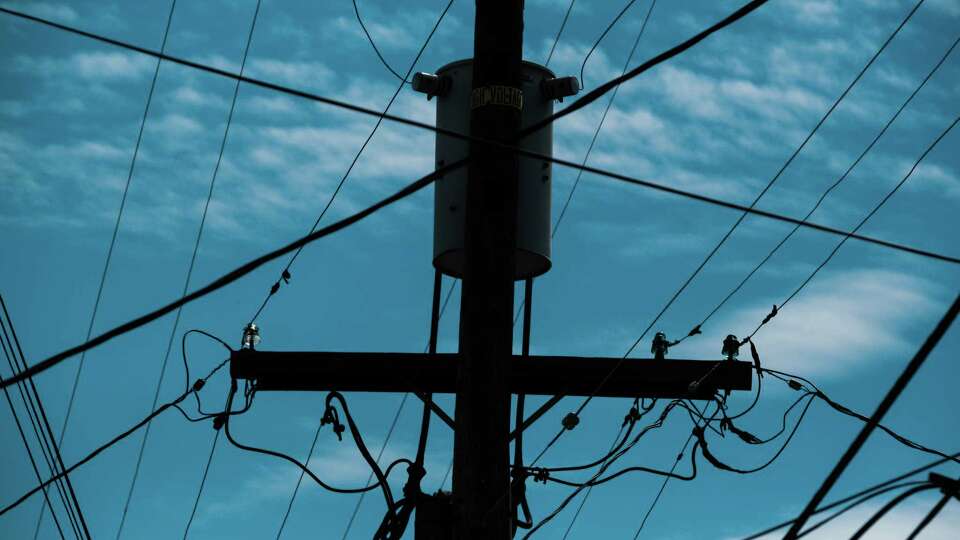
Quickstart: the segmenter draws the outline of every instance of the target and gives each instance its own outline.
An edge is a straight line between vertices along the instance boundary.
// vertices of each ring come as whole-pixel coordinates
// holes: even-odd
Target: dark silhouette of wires
[[[49,470],[55,470],[45,445],[46,439],[37,425],[37,421],[33,408],[32,396],[25,389],[27,384],[23,383],[17,386],[25,410],[30,419],[30,423],[35,435],[40,443],[42,454]],[[8,389],[4,388],[4,394],[38,483],[42,483],[43,479],[41,475],[28,440],[12,400]],[[0,338],[0,345],[12,373],[16,373],[18,370],[13,360],[14,356],[13,346],[7,340],[5,324],[3,334]],[[44,488],[43,493],[46,504],[51,508],[51,515],[60,538],[65,539],[63,529],[50,501],[48,491]],[[66,509],[68,500],[64,495],[63,486],[58,483],[57,487],[62,502]],[[76,534],[75,524],[71,523]],[[36,533],[40,532],[38,527]]]
[[[885,515],[891,510],[908,498],[919,493],[937,488],[937,486],[929,483],[924,483],[910,488],[897,496],[886,504],[878,511],[859,529],[851,536],[851,540],[858,540],[874,525]]]
[[[385,59],[368,30],[360,14],[357,2],[358,1],[354,0],[352,2],[356,18],[363,32],[379,60],[390,73],[395,77],[400,80],[402,84],[409,84],[410,81],[406,80],[409,75],[409,70],[406,76],[400,75]]]
[[[212,174],[190,260],[181,293],[181,297],[188,292],[193,271],[195,267],[203,233],[219,170],[225,150],[232,121],[235,111],[241,82],[236,81],[217,159]],[[122,534],[129,508],[137,481],[145,450],[149,439],[150,429],[152,424],[148,422],[139,448],[136,463],[116,536],[118,540]],[[176,311],[155,389],[151,410],[155,408],[158,401],[168,362],[182,313],[182,305]],[[241,61],[240,72],[241,76],[244,71],[262,2],[257,0]],[[204,478],[209,467],[209,461],[204,472]],[[171,20],[175,2],[171,6]],[[160,61],[158,59],[157,73]],[[169,20],[167,30],[169,32]]]
[[[0,389],[42,372],[72,356],[146,324],[194,300],[226,286],[266,263],[358,222],[383,208],[415,193],[445,174],[466,164],[466,158],[439,168],[372,206],[250,261],[197,290],[169,304],[114,328],[84,343],[51,356],[1,384]],[[628,183],[682,196],[723,207],[744,211],[779,221],[795,224],[802,221],[793,218],[681,190],[616,173],[582,165],[514,147],[505,146],[520,155],[548,160],[554,163],[575,168]],[[853,238],[894,249],[948,262],[960,264],[960,258],[943,255],[868,237],[846,233],[837,229],[805,221],[804,227]],[[215,68],[211,68],[176,58],[176,62],[233,78],[238,76]],[[0,7],[0,11],[57,27],[62,25]],[[397,118],[343,103],[341,107],[387,118]],[[331,100],[303,92],[287,89],[282,91],[321,101],[331,102]],[[403,123],[422,126],[447,135],[447,131],[414,121],[397,119]],[[650,60],[627,75],[634,76],[656,64]],[[669,51],[657,56],[658,61],[663,61],[680,53]],[[257,80],[256,85],[277,89],[284,88]],[[157,53],[118,42],[125,46],[153,55]],[[471,138],[449,131],[450,136],[467,139]],[[87,33],[64,26],[69,31],[83,35]],[[674,48],[685,50],[691,46],[686,43]],[[95,35],[95,39],[111,42],[115,41]],[[256,81],[247,77],[241,77],[246,82]],[[588,95],[583,98],[598,99]],[[495,144],[482,140],[483,144]],[[698,41],[702,38],[687,41]],[[601,89],[609,88],[605,85]]]
[[[793,540],[802,529],[806,522],[855,456],[914,375],[922,365],[960,312],[960,295],[958,295],[948,310],[922,345],[888,392],[881,403],[822,484],[793,524],[786,535],[784,540]]]
[[[582,87],[586,87],[584,76],[585,67],[590,57],[609,32],[636,1],[637,0],[629,0],[613,19],[610,21],[601,34],[595,41],[588,52],[585,56],[581,64],[579,75],[579,79]],[[642,35],[642,28],[640,32]]]
[[[401,78],[401,82],[389,100],[382,113],[376,113],[377,120],[374,126],[353,158],[334,191],[310,229],[311,234],[316,230],[335,200],[361,156],[381,125],[383,120],[388,117],[387,113],[403,89],[407,78],[413,70],[448,12],[453,4],[454,0],[449,0],[409,66],[405,75]],[[293,254],[282,271],[279,279],[275,282],[252,318],[250,322],[254,322],[265,308],[272,296],[278,292],[281,286],[281,282],[288,283],[291,277],[290,269],[302,251],[303,246],[299,246]],[[357,16],[359,21],[359,14],[357,10]],[[353,5],[356,9],[356,1]]]
[[[920,482],[911,482],[899,483],[910,477],[938,466],[950,460],[960,457],[960,451],[947,457],[939,459],[886,480],[856,492],[816,509],[811,515],[815,515],[832,509],[865,496],[892,488],[896,489],[908,485],[916,485]],[[746,537],[742,540],[755,540],[791,524],[796,520],[788,520]],[[801,533],[806,534],[810,529]]]
[[[17,385],[34,432],[38,439],[45,462],[51,474],[56,474],[65,468],[62,456],[38,389],[32,380]],[[12,359],[10,367],[14,375],[28,368],[28,364],[11,317],[2,295],[0,295],[0,306],[3,316],[0,320],[5,355],[9,355],[8,360]],[[72,530],[77,538],[91,538],[71,481],[68,476],[56,481],[56,489],[67,514]],[[35,532],[36,538],[39,534],[43,516],[42,511],[38,516]],[[46,503],[46,489],[44,493]]]
[[[902,187],[910,177],[923,160],[937,145],[960,121],[960,116],[957,116],[922,153],[903,177],[870,211],[857,225],[850,233],[855,233]],[[848,236],[841,240],[825,258],[784,301],[774,308],[779,311],[791,300],[804,289],[809,282],[827,265],[846,242]],[[760,323],[748,337],[749,340],[766,324],[773,318],[769,315]]]
[[[166,403],[152,412],[133,426],[102,445],[74,464],[53,475],[38,486],[28,491],[15,501],[0,509],[0,517],[15,508],[27,500],[33,495],[72,472],[93,459],[98,455],[138,430],[164,411],[177,405],[187,398],[192,393],[199,392],[210,378],[225,366],[229,362],[229,358],[216,366],[204,377],[195,381],[191,387],[173,400]]]
[[[852,171],[872,149],[909,104],[949,56],[960,41],[958,37],[915,89],[890,118],[874,138],[836,181],[822,193],[817,201],[804,217],[802,221],[807,221],[820,206],[827,196],[842,183],[843,183]],[[796,233],[800,226],[796,224],[793,229],[748,273],[707,315],[695,328],[700,328],[729,301],[776,252]]]
[[[846,87],[789,157],[750,204],[749,208],[753,209],[794,160],[870,67],[896,36],[925,0],[919,0],[897,27],[887,38],[880,47]],[[644,337],[682,293],[688,287],[731,236],[747,216],[745,211],[735,222],[678,289],[631,347],[631,351],[642,341]],[[695,326],[681,341],[687,337],[700,333],[700,326]]]

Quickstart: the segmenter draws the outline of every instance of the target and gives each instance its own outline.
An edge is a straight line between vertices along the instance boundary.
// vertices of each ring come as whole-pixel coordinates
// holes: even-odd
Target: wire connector
[[[567,430],[573,430],[579,423],[579,416],[575,413],[571,412],[564,417],[562,421],[562,426]]]
[[[199,393],[205,385],[206,383],[204,379],[197,379],[192,386],[192,391],[195,392]]]
[[[226,413],[221,413],[214,416],[212,424],[215,431],[219,431],[224,425],[227,419]]]
[[[338,413],[336,409],[328,405],[325,410],[321,422],[321,426],[328,424],[333,424],[333,430],[339,441],[342,441],[342,435],[346,428],[340,423]]]

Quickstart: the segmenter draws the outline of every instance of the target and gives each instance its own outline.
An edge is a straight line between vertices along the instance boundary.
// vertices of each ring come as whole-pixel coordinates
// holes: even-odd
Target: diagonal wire
[[[22,441],[38,483],[42,484],[43,480],[27,438],[15,408],[8,389],[4,388],[4,394]],[[31,425],[38,439],[42,437],[36,425],[27,403],[27,394],[24,390],[23,385],[18,385],[17,387],[26,411],[31,421]],[[42,490],[46,504],[51,508],[51,516],[61,539],[66,539],[57,515],[53,512],[47,488]],[[4,335],[0,344],[12,372],[17,373],[11,356],[12,348],[7,342]],[[54,470],[41,442],[42,452],[49,468]],[[61,499],[64,500],[62,491],[60,491]],[[34,537],[39,531],[39,523]]]
[[[903,177],[870,211],[856,226],[851,233],[855,233],[903,186],[924,159],[938,144],[960,121],[960,116],[957,116],[946,129],[942,131],[939,135],[922,153]],[[850,237],[845,237],[838,243],[828,255],[804,280],[788,297],[779,304],[778,310],[784,306],[805,288],[816,275],[829,263]],[[752,338],[770,319],[768,315],[747,338]]]
[[[225,150],[232,121],[235,111],[240,85],[239,80],[235,85],[224,131],[220,144],[217,160],[212,174],[200,222],[194,244],[181,295],[187,294],[196,262],[203,233],[219,170]],[[147,422],[140,445],[134,471],[128,491],[116,537],[118,540],[122,534],[128,512],[141,467],[151,428],[153,422]],[[182,306],[176,310],[175,317],[168,340],[168,344],[162,361],[153,399],[150,410],[154,410],[157,405],[166,369],[182,313]],[[257,0],[251,24],[248,33],[240,68],[240,74],[244,71],[261,5],[261,0]],[[167,26],[168,33],[175,6],[175,0],[171,5]],[[154,77],[155,82],[160,65],[158,61]],[[166,44],[166,32],[163,43]]]
[[[195,498],[189,518],[184,530],[183,539],[186,540],[195,517],[198,507],[206,482],[210,468],[219,438],[220,430],[217,430],[213,439],[208,457],[201,478],[196,497]]]
[[[397,75],[401,82],[383,110],[384,115],[388,112],[403,89],[410,74],[414,69],[455,0],[449,0],[409,66],[404,76]],[[371,140],[378,130],[383,120],[382,115],[378,120],[354,157],[330,198],[310,229],[310,233],[314,232],[329,209]],[[408,397],[405,393],[398,407],[376,459],[378,465],[389,442]],[[275,538],[280,538],[287,522],[305,473],[302,469],[298,480],[289,502]],[[365,491],[359,497],[343,534],[343,538],[347,537],[365,496]],[[279,289],[279,279],[265,298],[252,319],[256,319],[266,306],[270,299]],[[289,279],[289,270],[302,250],[302,247],[294,252],[281,274],[281,281]],[[322,426],[318,424],[316,432],[308,454],[308,459],[313,453]],[[445,309],[456,283],[455,281],[448,290],[441,314]],[[357,6],[354,2],[357,17],[363,26]],[[371,39],[369,39],[379,57],[379,52]],[[373,475],[372,470],[366,484],[371,482]],[[394,70],[380,57],[391,72]]]
[[[58,475],[65,467],[59,447],[55,442],[55,436],[44,407],[38,389],[31,379],[28,384],[18,385],[22,399],[25,396],[24,404],[30,417],[32,427],[37,435],[46,464],[53,475]],[[64,506],[72,529],[77,538],[90,537],[85,522],[82,518],[82,513],[71,482],[66,475],[55,483],[61,501]],[[0,304],[6,323],[0,318],[0,328],[13,360],[13,365],[18,368],[12,370],[13,374],[28,368],[28,364],[15,329],[12,319],[2,295],[0,295]],[[41,508],[34,534],[35,539],[39,535],[44,513]],[[47,488],[43,488],[45,506],[47,501]]]
[[[453,4],[454,0],[450,0],[444,8],[414,59],[408,68],[403,80],[391,97],[383,111],[378,116],[376,123],[355,155],[331,196],[310,229],[310,234],[314,233],[335,200],[368,145],[378,130],[391,107],[403,89],[406,79],[413,70],[443,20]],[[304,246],[300,246],[292,255],[281,274],[281,279],[277,281],[268,293],[250,321],[254,322],[264,309],[273,295],[279,290],[280,280],[287,281],[290,276],[289,271],[295,261],[302,251]]]
[[[636,0],[629,0],[612,20],[605,28],[601,34],[595,41],[590,49],[582,61],[579,74],[581,87],[585,87],[584,74],[585,66],[590,58],[602,41],[627,11],[632,7]],[[624,70],[621,75],[625,74],[626,70]],[[642,30],[640,32],[642,35]]]
[[[903,111],[937,71],[960,42],[959,36],[942,56],[936,64],[880,130],[874,138],[838,179],[822,194],[814,205],[803,218],[802,222],[806,222],[820,206],[827,196],[845,180],[852,171],[871,150],[882,137]],[[713,309],[696,327],[701,327],[729,301],[774,254],[798,231],[801,225],[797,224]]]
[[[575,3],[575,0],[571,0],[563,18],[545,62],[545,66],[549,66],[556,48],[567,23],[570,15]]]
[[[886,39],[870,59],[861,69],[856,76],[836,99],[808,134],[761,191],[749,206],[751,210],[775,183],[786,169],[790,165],[842,101],[875,61],[898,34],[925,0],[919,0],[907,14],[896,28]],[[694,271],[674,294],[631,347],[627,354],[631,353],[655,324],[690,284],[725,243],[746,217],[748,213],[744,212],[734,223],[721,239],[710,251]]]

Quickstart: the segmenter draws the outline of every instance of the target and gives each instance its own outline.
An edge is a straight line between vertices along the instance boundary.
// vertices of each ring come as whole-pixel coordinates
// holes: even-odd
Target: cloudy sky
[[[10,248],[0,260],[0,288],[31,363],[84,340],[154,71],[155,60],[2,14],[0,40],[0,225]],[[915,3],[889,0],[774,0],[734,26],[621,87],[588,163],[594,166],[749,205]],[[620,357],[734,221],[738,213],[585,174],[553,242],[553,270],[535,282],[532,347],[534,353]],[[960,287],[959,270],[947,264],[852,241],[755,338],[765,365],[804,375],[851,409],[870,414]],[[374,119],[241,84],[191,283],[193,288],[309,229],[374,124]],[[292,276],[260,317],[264,349],[422,351],[430,328],[432,187],[306,249],[292,269]],[[94,330],[103,331],[180,295],[229,113],[234,82],[167,63],[161,65]],[[770,468],[748,477],[715,470],[702,460],[695,482],[671,482],[642,532],[644,538],[737,538],[797,514],[862,424],[815,402],[788,448]],[[960,1],[927,0],[758,204],[763,208],[801,218],[853,162],[960,35]],[[399,84],[375,56],[348,3],[263,1],[244,72],[252,76],[382,110]],[[61,453],[70,464],[141,418],[149,411],[174,323],[172,315],[93,350],[86,358]],[[850,230],[894,187],[928,146],[960,113],[960,51],[952,52],[872,150],[812,216],[818,222]],[[123,531],[124,538],[168,538],[183,535],[215,433],[208,423],[192,424],[170,411],[154,422]],[[234,449],[220,440],[190,533],[193,538],[275,537],[299,473],[287,463]],[[860,231],[865,234],[957,256],[960,198],[960,134],[954,129],[930,152],[906,183]],[[675,358],[718,358],[725,334],[746,335],[822,261],[839,239],[801,230],[703,327],[705,332],[670,351]],[[376,133],[324,221],[351,214],[432,170],[434,137],[430,132],[386,123]],[[960,446],[955,416],[960,328],[946,337],[886,418],[887,425],[926,445],[951,453]],[[655,327],[678,338],[698,322],[791,230],[785,224],[749,217]],[[256,0],[180,1],[175,8],[167,53],[238,71]],[[158,51],[169,12],[169,1],[52,1],[3,4]],[[323,394],[260,394],[251,411],[230,424],[239,440],[305,458],[322,411]],[[138,433],[71,475],[93,536],[116,536],[142,436]],[[636,472],[593,491],[569,538],[632,538],[662,481]],[[238,344],[241,330],[283,267],[280,260],[185,308],[174,337],[197,327]],[[404,73],[447,1],[360,2],[368,28],[390,65]],[[682,0],[656,4],[632,64],[652,57],[733,11],[741,3]],[[541,462],[555,467],[589,461],[605,452],[631,402],[597,398]],[[341,538],[357,498],[330,494],[305,481],[282,534],[286,538]],[[549,64],[560,75],[579,75],[581,61],[625,1],[579,0]],[[835,498],[933,460],[880,434],[874,435],[832,492]],[[583,85],[589,90],[620,72],[650,4],[639,0],[597,48],[585,66]],[[456,0],[416,68],[429,71],[472,54],[473,2]],[[352,445],[324,429],[309,463],[318,476],[341,487],[360,486],[369,474]],[[6,504],[36,484],[8,407],[0,413],[0,503]],[[669,468],[692,427],[686,414],[675,410],[662,428],[651,432],[617,464]],[[529,0],[526,7],[524,58],[544,63],[568,0]],[[348,394],[369,447],[379,451],[403,395]],[[555,124],[555,155],[581,161],[607,101],[603,99]],[[768,377],[759,407],[739,424],[759,436],[775,433],[795,393]],[[48,414],[59,432],[78,365],[76,357],[36,379]],[[438,490],[451,457],[452,434],[435,421],[427,450],[425,491]],[[746,469],[764,463],[779,446],[753,447],[711,434],[711,450],[722,460]],[[932,494],[898,507],[870,538],[902,538],[934,502]],[[407,400],[383,460],[414,454],[420,405]],[[36,497],[0,519],[0,537],[32,538],[43,497]],[[579,402],[569,397],[528,432],[524,448],[531,460]],[[192,373],[205,372],[225,357],[220,345],[192,336],[186,346]],[[547,515],[568,493],[568,488],[530,483],[527,490],[535,520]],[[383,499],[375,492],[365,499],[349,537],[368,538],[384,513]],[[432,123],[435,104],[406,88],[390,112]],[[879,499],[823,528],[818,539],[848,536],[883,502]],[[161,389],[161,401],[181,393],[183,360],[175,343]],[[440,349],[456,351],[459,287],[441,323]],[[923,538],[946,538],[960,527],[960,505],[953,503]],[[555,217],[577,174],[556,166],[553,191]],[[202,393],[207,410],[221,406],[227,382],[221,374]],[[571,521],[574,503],[536,535],[559,539]],[[749,405],[752,395],[733,395],[731,410]],[[57,537],[52,521],[46,516],[39,537]],[[960,466],[938,469],[955,477]],[[452,413],[452,396],[439,400]]]

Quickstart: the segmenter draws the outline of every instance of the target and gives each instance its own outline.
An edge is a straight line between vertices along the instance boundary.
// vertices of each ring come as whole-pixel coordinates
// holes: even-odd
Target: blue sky
[[[156,61],[3,15],[0,28],[0,222],[9,250],[0,260],[0,282],[29,362],[83,340]],[[748,205],[912,6],[904,1],[776,0],[727,30],[621,87],[589,164]],[[585,175],[553,243],[553,270],[535,282],[533,353],[619,357],[738,216],[734,212]],[[852,241],[755,339],[766,365],[812,378],[834,399],[868,415],[954,297],[960,276],[952,266]],[[304,250],[285,285],[260,318],[265,349],[422,351],[427,338],[432,277],[432,188]],[[242,85],[192,281],[195,286],[307,231],[374,122],[369,118]],[[234,82],[164,63],[159,76],[95,329],[100,332],[179,295],[227,117]],[[743,477],[702,466],[694,483],[671,482],[643,532],[646,538],[736,538],[791,516],[801,508],[861,426],[817,403],[778,462],[759,474]],[[928,0],[758,205],[800,218],[863,149],[958,36],[960,2]],[[376,58],[357,25],[349,2],[264,1],[253,38],[246,74],[381,109],[398,84]],[[174,317],[169,316],[89,352],[62,452],[70,464],[148,413]],[[819,222],[848,230],[857,223],[960,112],[960,52],[954,52],[862,163],[813,216]],[[214,433],[208,424],[189,424],[173,411],[155,421],[123,536],[131,539],[182,536]],[[193,538],[274,537],[299,472],[287,464],[220,444],[190,533]],[[960,134],[952,132],[932,151],[900,192],[863,228],[862,233],[956,256],[960,186]],[[723,335],[747,333],[809,273],[837,242],[837,238],[802,230],[704,328],[704,333],[671,351],[674,357],[718,358]],[[924,444],[949,452],[957,451],[955,382],[960,330],[952,329],[891,411],[885,424]],[[434,139],[430,132],[384,124],[326,217],[331,221],[360,209],[432,169]],[[656,327],[674,338],[687,333],[789,229],[786,225],[749,217]],[[166,51],[173,55],[237,70],[256,1],[213,0],[178,3]],[[159,50],[169,2],[4,2],[5,5]],[[304,457],[322,412],[323,394],[260,394],[252,411],[231,423],[240,440]],[[141,438],[134,435],[71,476],[94,537],[115,536]],[[661,479],[635,473],[593,491],[570,537],[631,538]],[[233,343],[283,266],[279,261],[185,308],[178,332],[200,327]],[[403,72],[446,2],[361,2],[369,29],[391,65]],[[738,7],[739,2],[660,1],[638,48],[635,64],[679,42]],[[604,453],[630,401],[597,398],[542,462],[548,465],[570,465]],[[356,498],[329,494],[305,482],[284,533],[285,537],[340,537]],[[875,434],[832,493],[841,495],[934,459]],[[560,75],[575,75],[586,52],[623,3],[578,1],[550,66]],[[618,74],[649,5],[639,0],[592,55],[583,81],[587,90]],[[417,67],[427,71],[472,54],[473,2],[457,0]],[[0,412],[0,501],[11,501],[36,483],[8,408]],[[325,430],[309,463],[319,476],[341,486],[359,486],[368,474],[352,445]],[[668,469],[690,429],[689,419],[676,412],[620,462]],[[529,0],[526,7],[524,58],[543,63],[565,10],[566,0]],[[370,447],[379,448],[402,395],[354,394],[347,397]],[[581,161],[605,99],[555,125],[555,155]],[[36,378],[52,424],[60,427],[77,365],[76,358]],[[758,435],[774,432],[794,394],[768,382],[759,408],[740,424]],[[452,433],[434,421],[427,451],[425,489],[436,490],[451,457]],[[408,400],[385,457],[411,456],[415,450],[420,406]],[[710,449],[722,459],[745,468],[764,462],[775,449],[713,438]],[[932,503],[920,496],[891,514],[872,538],[902,538]],[[527,433],[525,449],[533,457],[579,402],[569,397]],[[42,499],[35,497],[0,520],[0,537],[31,537]],[[223,360],[222,348],[198,337],[188,343],[189,363],[196,374]],[[568,489],[530,483],[528,493],[535,520],[549,513]],[[432,123],[433,104],[407,88],[391,112]],[[350,537],[368,538],[385,510],[379,495],[366,498]],[[440,350],[456,350],[459,303],[455,294],[441,325]],[[951,503],[923,538],[946,538],[960,527],[960,507]],[[174,349],[160,399],[181,392],[181,360]],[[876,506],[867,505],[817,538],[848,535]],[[555,215],[576,174],[557,167],[553,194]],[[208,409],[220,405],[227,383],[220,377],[203,391]],[[572,506],[538,534],[560,538],[572,515]],[[40,538],[57,534],[47,518]],[[734,395],[734,411],[752,398]],[[452,412],[452,396],[439,399]]]

